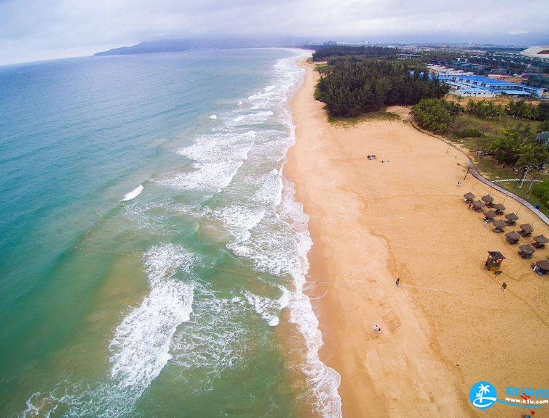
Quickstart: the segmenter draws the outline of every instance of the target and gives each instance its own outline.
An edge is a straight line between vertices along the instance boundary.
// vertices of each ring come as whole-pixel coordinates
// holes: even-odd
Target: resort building
[[[540,88],[527,86],[522,84],[480,76],[457,73],[439,73],[436,76],[451,87],[451,94],[468,97],[494,97],[502,95],[516,97],[532,97],[539,98],[543,97],[544,89]]]
[[[549,46],[534,46],[520,52],[521,55],[533,58],[538,58],[544,60],[549,60]]]

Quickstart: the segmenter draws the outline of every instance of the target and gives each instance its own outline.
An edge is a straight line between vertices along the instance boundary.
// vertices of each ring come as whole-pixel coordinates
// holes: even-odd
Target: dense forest
[[[441,98],[448,92],[448,87],[437,80],[431,78],[419,68],[411,68],[404,62],[396,61],[392,62],[382,61],[363,61],[353,62],[346,60],[339,60],[330,66],[329,70],[322,76],[317,86],[316,98],[325,103],[330,116],[354,117],[366,112],[378,110],[385,106],[394,105],[414,105],[424,98]]]
[[[400,52],[398,49],[394,48],[371,46],[325,46],[317,49],[312,56],[314,61],[322,61],[331,58],[347,56],[357,56],[377,58],[388,57],[395,57]]]

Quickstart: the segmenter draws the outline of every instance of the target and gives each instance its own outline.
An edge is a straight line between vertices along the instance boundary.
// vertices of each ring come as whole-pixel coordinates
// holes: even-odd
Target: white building
[[[527,56],[533,58],[539,58],[545,60],[549,60],[549,46],[534,46],[520,52],[521,55]]]

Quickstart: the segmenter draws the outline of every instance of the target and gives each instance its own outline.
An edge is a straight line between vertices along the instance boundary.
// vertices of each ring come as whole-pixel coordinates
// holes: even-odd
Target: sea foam
[[[208,192],[219,192],[229,184],[236,173],[246,159],[249,151],[254,143],[256,132],[252,130],[244,132],[237,132],[225,131],[199,137],[192,145],[177,151],[180,155],[185,156],[194,161],[192,166],[193,170],[172,175],[159,180],[160,184],[179,190],[194,190]]]
[[[126,194],[122,200],[123,201],[128,201],[132,200],[138,196],[142,192],[144,188],[143,185],[139,185],[139,186],[130,192]]]
[[[139,392],[143,390],[155,379],[171,357],[169,351],[170,343],[177,326],[189,320],[192,311],[193,293],[193,285],[182,281],[174,277],[179,270],[188,276],[195,260],[194,256],[179,246],[171,244],[153,246],[144,256],[146,270],[151,291],[139,306],[131,310],[117,327],[110,344],[111,356],[111,377],[117,380],[122,388],[132,388]]]

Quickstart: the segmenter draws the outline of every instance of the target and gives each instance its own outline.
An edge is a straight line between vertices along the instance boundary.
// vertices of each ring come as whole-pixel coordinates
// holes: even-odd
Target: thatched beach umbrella
[[[543,235],[538,235],[540,236],[536,236],[532,239],[534,239],[534,244],[533,242],[534,247],[538,248],[542,248],[546,245],[545,244],[549,242],[549,240]]]
[[[485,268],[490,271],[499,271],[501,264],[505,259],[506,258],[501,252],[497,251],[488,251],[489,255],[485,263]]]
[[[545,270],[549,270],[549,261],[544,260],[540,260],[536,262],[536,266],[537,265],[541,268]]]
[[[473,206],[475,211],[481,211],[482,209],[485,205],[482,201],[478,200],[474,202],[473,201]]]
[[[514,225],[519,218],[515,213],[510,213],[506,215],[505,216],[506,220],[505,222],[509,225]]]
[[[496,214],[493,210],[489,210],[485,212],[484,211],[484,215],[485,219],[493,219],[496,215]]]
[[[489,195],[486,195],[481,198],[489,207],[493,203],[494,199],[494,198]]]
[[[521,231],[519,231],[520,234],[524,236],[526,236],[530,235],[533,231],[534,230],[532,226],[529,224],[521,224],[520,227]]]
[[[511,244],[515,244],[519,241],[520,237],[520,235],[515,231],[511,231],[505,235],[507,241]]]
[[[475,195],[473,193],[469,192],[465,194],[464,193],[464,198],[466,202],[470,203],[475,197]]]
[[[503,221],[499,220],[494,222],[494,232],[503,232],[505,227],[508,225]]]
[[[495,209],[497,214],[503,214],[503,213],[505,210],[506,209],[504,205],[500,203],[501,204],[498,204],[494,205],[494,209]]]
[[[538,268],[534,270],[542,274],[547,274],[549,271],[549,262],[545,260],[538,260],[535,265]]]
[[[535,252],[535,248],[531,245],[530,244],[526,244],[524,245],[520,245],[519,248],[520,251],[518,253],[521,257],[527,259],[531,258],[534,252]]]

